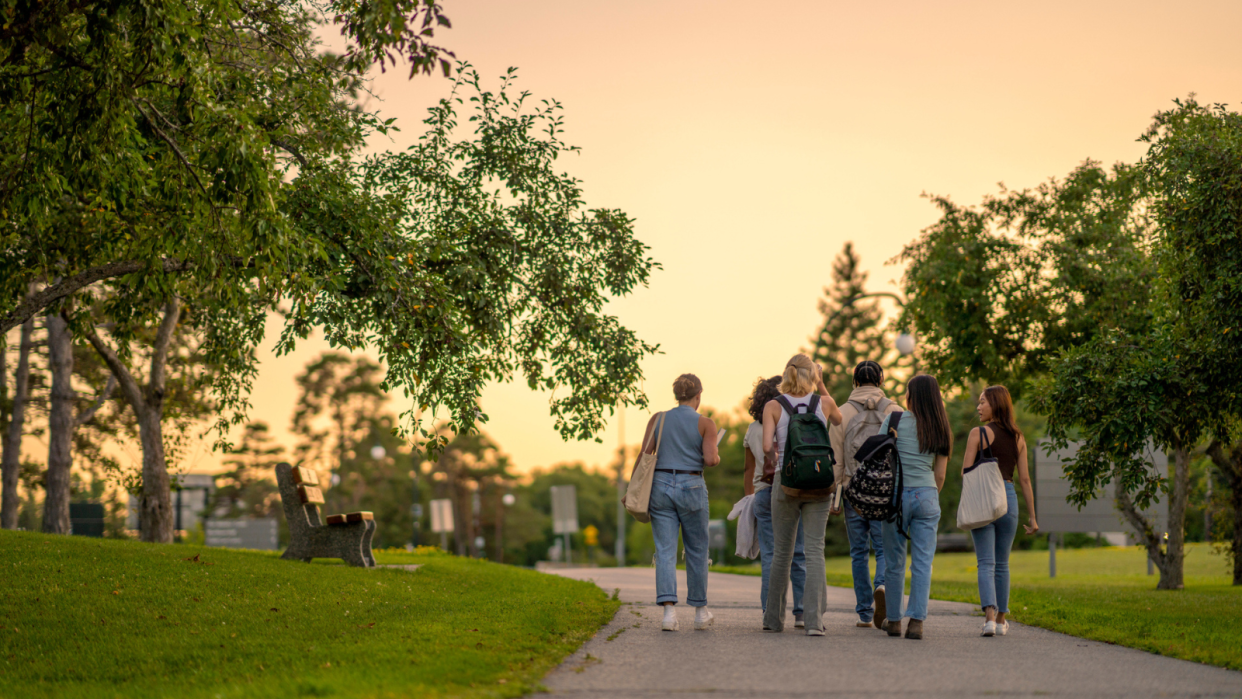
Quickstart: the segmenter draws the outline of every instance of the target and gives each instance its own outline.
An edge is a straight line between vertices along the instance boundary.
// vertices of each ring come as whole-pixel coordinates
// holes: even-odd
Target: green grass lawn
[[[368,570],[284,561],[265,553],[0,531],[0,697],[213,697],[509,697],[537,690],[543,675],[611,619],[619,604],[592,584],[516,568],[438,554],[376,553],[380,563],[419,563],[419,570]]]
[[[1155,587],[1158,577],[1145,575],[1145,552],[1137,547],[1076,549],[1057,551],[1058,578],[1048,578],[1048,551],[1014,551],[1011,558],[1011,617],[1016,621],[1090,639],[1133,647],[1164,655],[1242,670],[1242,588],[1233,587],[1224,557],[1212,553],[1209,545],[1188,545],[1184,591],[1157,591]],[[937,554],[933,566],[931,594],[933,598],[979,604],[974,553]],[[853,587],[849,557],[835,557],[827,560],[827,578],[830,585]],[[759,575],[758,565],[741,568],[713,568],[718,571]]]

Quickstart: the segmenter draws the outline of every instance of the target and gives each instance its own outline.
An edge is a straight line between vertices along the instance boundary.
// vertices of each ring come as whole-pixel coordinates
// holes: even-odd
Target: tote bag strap
[[[654,449],[652,453],[653,456],[658,456],[665,420],[665,412],[659,413],[660,423],[657,435],[657,438]]]
[[[987,435],[987,431],[985,427],[981,426],[980,428],[982,448],[981,453],[985,454],[987,459],[993,459],[995,458],[990,448],[990,442]]]

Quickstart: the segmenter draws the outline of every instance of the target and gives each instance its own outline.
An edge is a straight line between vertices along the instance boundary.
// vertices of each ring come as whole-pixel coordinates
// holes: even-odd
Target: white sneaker
[[[663,631],[678,631],[679,627],[675,606],[667,605],[664,608],[664,615],[662,627]]]
[[[705,607],[697,607],[694,623],[695,630],[705,630],[713,623],[714,615]]]
[[[806,633],[807,636],[814,636],[821,637],[825,635],[825,632],[821,629],[808,629]]]
[[[1002,625],[997,625],[996,630],[996,634],[1000,636],[1005,636],[1009,629],[1009,623],[1007,619]]]
[[[986,637],[990,637],[994,636],[997,630],[997,624],[993,621],[986,621],[982,629],[981,636]]]

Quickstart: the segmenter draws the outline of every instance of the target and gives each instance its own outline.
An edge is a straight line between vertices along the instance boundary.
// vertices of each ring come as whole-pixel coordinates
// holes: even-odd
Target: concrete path
[[[645,698],[709,694],[714,698],[803,697],[830,695],[879,697],[1052,696],[1102,697],[1242,697],[1242,673],[1159,656],[1014,623],[1007,637],[983,638],[978,635],[983,620],[970,604],[932,601],[922,642],[890,637],[876,629],[855,628],[853,590],[830,587],[824,637],[808,637],[788,619],[784,634],[762,632],[758,577],[711,573],[707,592],[716,619],[710,631],[692,631],[693,611],[679,604],[680,632],[661,632],[661,610],[654,605],[654,570],[650,568],[577,569],[554,571],[568,577],[593,581],[610,594],[617,588],[624,604],[612,622],[544,680],[552,694],[580,699]],[[685,573],[679,573],[679,591],[684,601]]]

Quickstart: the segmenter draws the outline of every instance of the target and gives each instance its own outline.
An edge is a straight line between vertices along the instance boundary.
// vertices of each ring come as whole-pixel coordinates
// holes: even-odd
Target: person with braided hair
[[[854,455],[868,437],[879,433],[880,424],[889,413],[901,410],[901,406],[886,397],[883,390],[884,374],[882,367],[875,361],[868,360],[858,363],[853,372],[853,389],[847,401],[840,406],[842,425],[830,427],[829,435],[837,461],[834,467],[835,483],[843,489],[853,476],[857,466]],[[856,600],[857,626],[884,629],[886,609],[885,566],[881,522],[865,520],[847,503],[839,503],[831,514],[839,514],[844,510],[852,564],[852,570]],[[871,576],[869,562],[871,549],[875,551],[876,567],[873,581]]]

